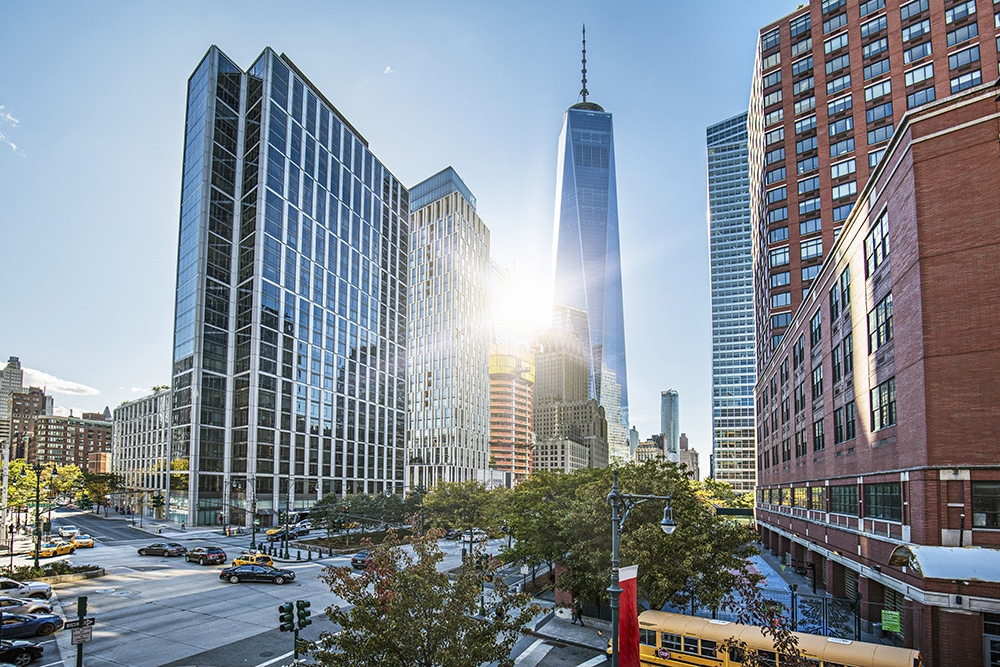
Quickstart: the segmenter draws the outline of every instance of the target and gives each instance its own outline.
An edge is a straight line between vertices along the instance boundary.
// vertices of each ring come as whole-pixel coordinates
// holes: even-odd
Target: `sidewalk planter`
[[[73,574],[57,575],[53,576],[36,578],[35,581],[45,582],[51,584],[71,582],[84,580],[101,577],[106,574],[104,568],[100,568],[95,570]]]

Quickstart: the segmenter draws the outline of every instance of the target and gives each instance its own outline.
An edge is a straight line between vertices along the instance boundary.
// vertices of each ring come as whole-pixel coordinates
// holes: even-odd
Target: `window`
[[[811,27],[810,15],[807,13],[794,19],[790,23],[790,33],[793,38],[810,31]]]
[[[851,301],[850,296],[850,286],[851,282],[850,277],[850,267],[846,266],[840,276],[839,280],[841,297],[841,305],[846,315],[849,310]]]
[[[946,23],[950,24],[967,16],[975,14],[976,10],[975,0],[968,0],[968,1],[947,10],[945,14],[946,18]]]
[[[822,398],[823,392],[823,368],[821,364],[812,369],[812,398],[814,402]]]
[[[864,517],[873,518],[895,521],[901,521],[902,517],[901,486],[899,482],[868,484],[864,485]]]
[[[821,201],[819,197],[816,197],[799,202],[798,207],[799,215],[801,216],[819,210],[821,205]]]
[[[907,108],[914,108],[935,100],[936,98],[935,89],[933,87],[917,91],[911,94],[907,95]]]
[[[797,95],[814,89],[814,77],[811,76],[798,81],[793,84],[793,94]]]
[[[769,165],[779,161],[784,160],[785,156],[785,152],[783,146],[782,148],[776,149],[769,152],[765,156],[765,164]]]
[[[787,199],[787,191],[785,186],[781,186],[781,187],[768,191],[766,197],[768,205]]]
[[[781,70],[779,69],[763,77],[763,87],[765,89],[778,84],[781,80]]]
[[[911,86],[917,84],[933,77],[934,72],[933,63],[927,63],[926,65],[913,69],[905,73],[905,82],[906,86]]]
[[[844,47],[848,46],[848,37],[846,32],[842,34],[824,41],[824,54],[828,55]],[[827,73],[831,72],[828,68]]]
[[[820,185],[820,181],[818,176],[814,176],[798,182],[798,193],[800,195],[818,190]]]
[[[788,218],[787,207],[781,207],[769,211],[767,215],[767,220],[768,224],[771,224],[785,220]]]
[[[852,108],[852,97],[849,95],[828,102],[828,114],[832,116],[849,110]]]
[[[827,34],[844,26],[847,24],[847,16],[845,12],[823,22],[823,34]]]
[[[846,0],[823,0],[821,5],[823,14],[831,12],[842,7],[846,4]]]
[[[767,107],[781,102],[783,98],[782,90],[779,89],[775,91],[764,96],[763,105]]]
[[[868,315],[869,343],[869,354],[873,353],[893,338],[892,294],[888,293]]]
[[[838,206],[833,209],[833,221],[836,223],[847,219],[853,207],[853,203],[849,203],[844,205]]]
[[[981,73],[979,69],[963,74],[950,80],[951,93],[953,94],[971,87],[978,86],[981,82]]]
[[[892,105],[891,101],[871,108],[866,111],[866,122],[871,123],[886,118],[892,118]]]
[[[826,507],[825,498],[825,488],[820,486],[819,486],[809,488],[809,495],[810,509],[817,511],[825,511]]]
[[[771,308],[778,308],[790,306],[791,302],[791,297],[790,292],[780,292],[782,293],[773,294],[770,299]]]
[[[832,190],[832,197],[835,199],[839,199],[855,195],[857,192],[857,188],[856,181],[851,181],[835,186]]]
[[[835,121],[829,124],[829,136],[833,137],[834,136],[848,131],[853,129],[853,118],[849,116],[848,117]]]
[[[851,78],[849,73],[845,75],[834,79],[827,83],[827,94],[832,95],[851,86]]]
[[[790,276],[789,272],[780,272],[770,276],[770,287],[774,288],[784,286],[790,284]]]
[[[795,435],[795,454],[796,458],[805,456],[807,452],[807,443],[805,430],[798,430]]]
[[[814,156],[814,157],[804,159],[797,162],[797,174],[801,175],[808,172],[813,171],[818,169],[818,157]]]
[[[851,158],[851,159],[831,165],[831,178],[836,179],[856,172],[856,162],[855,158]]]
[[[795,122],[795,130],[796,134],[800,134],[816,128],[816,115],[811,115]]]
[[[869,167],[873,169],[877,166],[885,152],[885,148],[870,152],[868,156]]]
[[[914,16],[928,9],[928,0],[914,0],[900,7],[900,12],[901,20],[905,20]]]
[[[926,42],[917,45],[904,51],[904,64],[908,64],[927,56],[932,55],[932,42]]]
[[[835,384],[841,380],[843,376],[843,367],[842,362],[843,358],[842,353],[842,348],[838,345],[831,350],[832,370],[832,382]]]
[[[804,282],[808,282],[815,278],[818,274],[821,267],[820,265],[816,265],[812,266],[801,268],[801,280]],[[808,289],[805,289],[803,294],[803,298],[808,291]]]
[[[886,15],[882,15],[877,18],[862,24],[861,29],[861,36],[863,39],[882,31],[886,29],[887,25]]]
[[[674,633],[661,632],[661,646],[674,651],[681,651],[681,635],[673,634]]]
[[[815,108],[815,97],[811,96],[802,100],[795,102],[794,107],[794,113],[797,115],[811,110]]]
[[[800,236],[805,236],[820,231],[821,227],[821,219],[817,218],[800,222]]]
[[[786,177],[786,169],[782,165],[782,167],[768,171],[765,177],[765,181],[767,185],[784,180]]]
[[[894,126],[890,124],[868,131],[867,136],[868,145],[873,145],[890,139],[892,135]]]
[[[822,336],[822,311],[817,311],[810,320],[810,342],[812,347],[814,348],[821,342]]]
[[[768,243],[771,245],[788,239],[788,227],[782,227],[777,229],[773,230],[768,233]]]
[[[813,423],[813,451],[816,452],[822,451],[825,447],[824,420],[820,419]]]
[[[867,59],[888,50],[888,39],[884,37],[864,45],[863,50],[863,58]]]
[[[833,415],[834,427],[834,445],[841,444],[844,440],[844,419],[843,408],[836,408]]]
[[[863,74],[864,80],[868,80],[889,72],[890,66],[889,59],[886,58],[875,62],[870,65],[864,67]]]
[[[980,52],[978,44],[968,48],[953,54],[949,55],[949,69],[953,70],[980,61]]]
[[[844,405],[845,427],[845,441],[855,440],[856,434],[855,403],[852,401]]]
[[[992,481],[971,481],[972,509],[973,513],[972,524],[973,528],[1000,528],[1000,482]]]
[[[830,157],[833,158],[840,156],[853,151],[855,146],[853,137],[830,144]]]
[[[826,74],[829,75],[850,66],[850,59],[849,54],[846,53],[826,62],[825,68],[826,70]]]
[[[780,32],[777,28],[761,36],[761,51],[764,52],[776,47],[780,44]]]
[[[888,79],[872,85],[865,88],[865,98],[866,102],[882,97],[891,93],[891,84],[889,79]]]
[[[770,251],[769,256],[769,264],[771,268],[774,268],[780,266],[789,264],[789,250],[787,246],[786,247],[778,248]]]
[[[967,25],[947,33],[947,42],[949,47],[953,46],[972,38],[978,36],[978,23],[971,23]]]
[[[857,516],[858,506],[857,488],[856,485],[829,486],[830,506],[830,512],[833,513]]]
[[[793,347],[793,365],[796,370],[804,360],[804,335],[800,335],[800,336]]]
[[[761,67],[762,71],[766,71],[780,64],[780,51],[778,51],[763,59]]]
[[[765,119],[765,125],[769,126],[782,121],[783,119],[783,108],[779,108],[766,114]]]
[[[792,45],[791,53],[792,57],[796,57],[804,53],[811,51],[812,47],[812,40],[811,37],[800,41]],[[811,66],[811,60],[810,62],[810,68]]]
[[[794,77],[811,71],[813,67],[813,59],[811,55],[801,59],[792,63],[792,73]]]
[[[922,21],[907,27],[902,30],[902,41],[905,42],[910,41],[922,35],[930,33],[930,21],[926,19]]]
[[[822,238],[811,239],[800,243],[801,255],[802,260],[812,259],[822,257]]]
[[[860,17],[863,17],[877,10],[885,7],[885,0],[871,0],[862,3],[859,8]]]
[[[872,432],[896,425],[896,408],[895,385],[893,377],[874,388],[870,391],[871,409]]]
[[[796,142],[796,153],[799,154],[805,153],[816,149],[818,144],[818,140],[816,136],[811,136]]]

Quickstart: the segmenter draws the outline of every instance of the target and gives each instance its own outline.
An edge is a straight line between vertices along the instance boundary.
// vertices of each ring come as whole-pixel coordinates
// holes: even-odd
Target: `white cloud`
[[[23,155],[23,151],[12,141],[8,138],[4,131],[4,127],[7,126],[14,128],[18,126],[20,121],[6,110],[4,105],[0,105],[0,144],[6,144],[16,153]]]
[[[47,393],[54,393],[84,396],[93,396],[100,395],[100,390],[78,383],[61,379],[47,373],[24,367],[24,384],[27,386],[33,386],[44,387]]]
[[[395,70],[392,69],[391,66],[387,65],[384,70],[382,74],[394,74]],[[1,110],[3,108],[1,107],[0,107]]]

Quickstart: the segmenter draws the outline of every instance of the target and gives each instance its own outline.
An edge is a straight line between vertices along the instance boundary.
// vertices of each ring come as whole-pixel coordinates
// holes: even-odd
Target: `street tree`
[[[91,473],[84,471],[82,477],[83,491],[91,501],[97,504],[98,508],[103,507],[106,517],[111,496],[124,488],[124,477],[118,473]]]
[[[357,665],[397,665],[401,667],[462,667],[487,663],[510,667],[514,664],[510,654],[525,625],[538,610],[523,593],[515,593],[499,580],[483,599],[484,578],[492,575],[488,566],[479,572],[471,562],[451,574],[438,570],[443,556],[433,532],[413,536],[411,552],[394,539],[371,549],[372,561],[359,577],[346,567],[326,567],[321,577],[343,604],[329,606],[324,613],[340,630],[336,633],[325,631],[309,647],[312,658],[323,667],[345,667]]]
[[[475,479],[462,482],[441,482],[434,486],[423,498],[423,508],[425,519],[429,526],[440,528],[449,528],[458,527],[465,531],[477,527],[484,528],[494,527],[491,520],[494,516],[494,495]]]

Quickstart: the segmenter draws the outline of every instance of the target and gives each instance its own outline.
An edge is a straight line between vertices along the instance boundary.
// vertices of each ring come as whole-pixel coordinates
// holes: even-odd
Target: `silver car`
[[[52,613],[51,605],[47,602],[32,598],[18,598],[3,596],[0,599],[0,610],[4,613],[24,614],[45,613]]]
[[[20,582],[7,578],[0,578],[0,595],[18,598],[31,598],[47,600],[52,597],[52,591],[51,587],[48,583],[31,581],[27,582]]]

